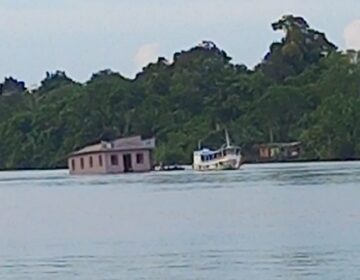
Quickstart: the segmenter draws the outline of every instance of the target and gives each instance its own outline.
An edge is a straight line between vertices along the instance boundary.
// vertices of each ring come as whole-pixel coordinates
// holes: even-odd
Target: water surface
[[[343,163],[317,163],[245,165],[242,170],[207,173],[196,173],[190,170],[174,172],[101,176],[70,177],[66,171],[48,171],[0,172],[0,279],[27,279],[31,280],[54,279],[224,279],[360,279],[360,163],[355,162]]]

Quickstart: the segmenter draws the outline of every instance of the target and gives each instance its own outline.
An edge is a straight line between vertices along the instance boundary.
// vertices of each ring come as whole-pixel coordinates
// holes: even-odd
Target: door
[[[131,154],[124,154],[123,157],[123,162],[124,170],[125,174],[127,172],[133,172],[132,161],[132,159]]]

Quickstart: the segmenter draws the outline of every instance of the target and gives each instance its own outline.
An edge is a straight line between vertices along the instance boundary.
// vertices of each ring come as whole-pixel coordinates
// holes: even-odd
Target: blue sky
[[[133,0],[0,0],[0,78],[11,75],[26,81],[28,85],[38,84],[47,71],[63,70],[76,80],[84,82],[95,72],[103,69],[110,68],[128,77],[133,77],[144,65],[162,55],[170,59],[174,52],[190,48],[203,40],[212,40],[229,54],[235,63],[244,63],[251,67],[261,60],[271,42],[281,37],[281,33],[272,32],[270,24],[285,14],[291,13],[305,17],[312,27],[326,33],[329,39],[342,48],[360,48],[360,0],[354,0],[304,0],[300,1],[288,0]]]

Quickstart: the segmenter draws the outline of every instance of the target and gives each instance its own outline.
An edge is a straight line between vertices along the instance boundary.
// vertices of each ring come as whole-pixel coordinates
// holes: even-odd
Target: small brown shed
[[[300,158],[301,154],[301,142],[291,142],[287,143],[269,143],[257,145],[258,151],[258,161],[281,161],[294,160]]]

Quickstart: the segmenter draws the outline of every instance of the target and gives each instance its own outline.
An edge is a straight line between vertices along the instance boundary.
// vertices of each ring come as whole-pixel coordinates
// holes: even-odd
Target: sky
[[[333,42],[342,49],[352,48],[360,50],[360,0],[186,0],[0,0],[0,78],[10,76],[25,81],[30,87],[40,83],[45,76],[46,71],[62,70],[75,80],[83,82],[89,79],[93,73],[109,68],[127,77],[132,77],[150,62],[155,61],[160,55],[170,60],[175,52],[189,49],[204,40],[211,40],[231,57],[234,63],[244,63],[250,67],[261,61],[271,43],[281,38],[282,34],[271,29],[271,24],[285,14],[292,14],[304,17],[314,29],[325,32],[329,40]]]

